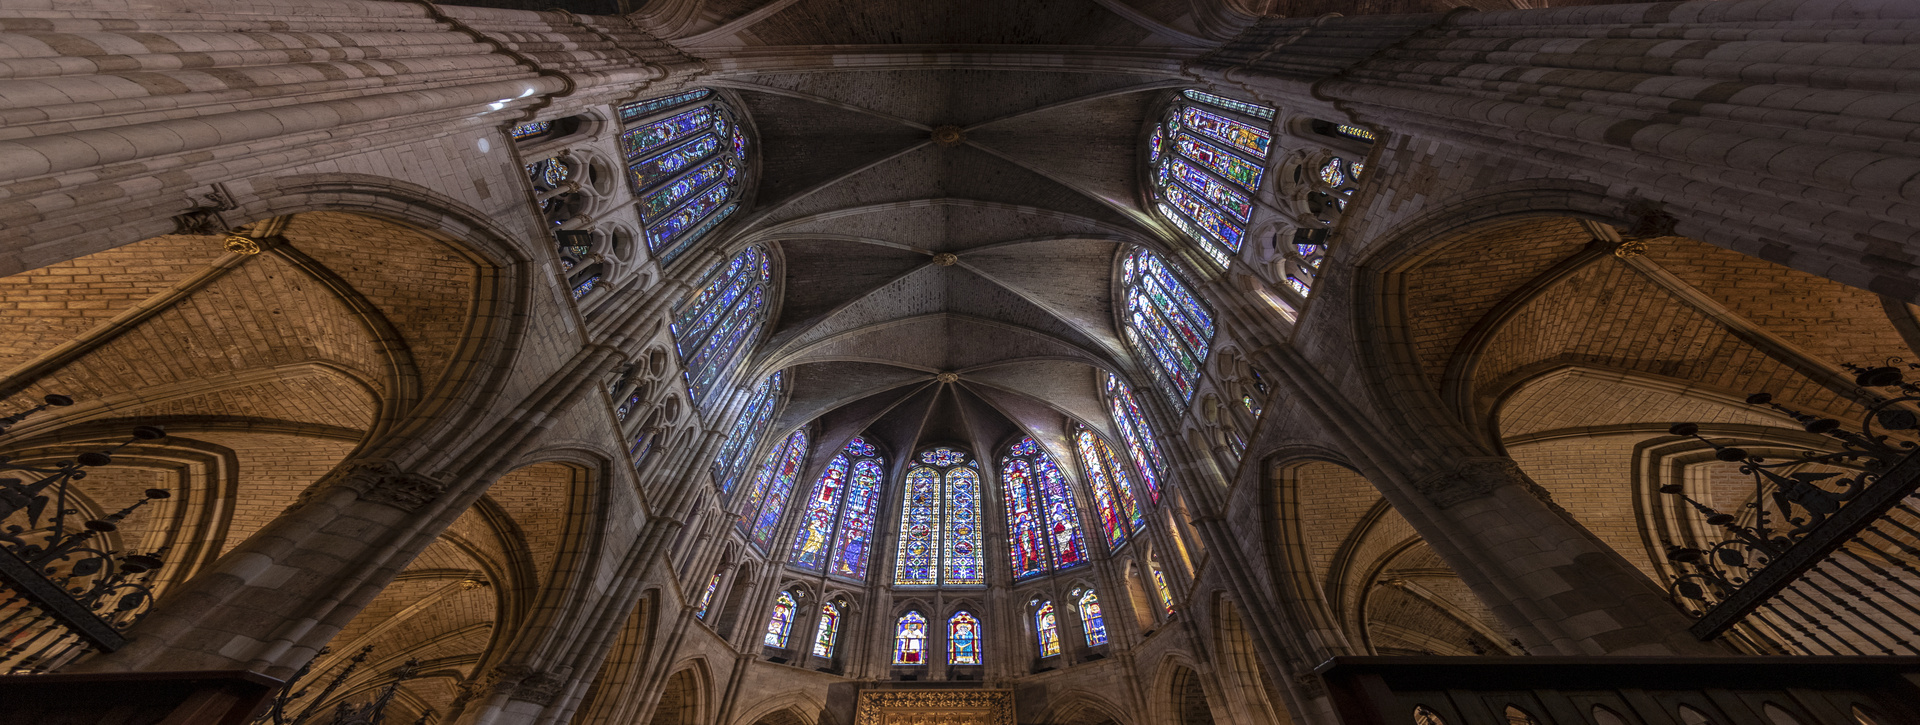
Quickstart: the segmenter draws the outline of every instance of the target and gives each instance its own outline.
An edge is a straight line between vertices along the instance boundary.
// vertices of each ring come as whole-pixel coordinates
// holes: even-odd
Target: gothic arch
[[[677,669],[667,678],[658,700],[653,705],[646,725],[701,725],[712,722],[714,715],[711,694],[711,681],[706,662],[703,658],[695,658]]]
[[[1106,698],[1084,688],[1076,687],[1064,690],[1052,696],[1045,711],[1034,722],[1046,725],[1103,725],[1107,723],[1118,725],[1133,725],[1134,720],[1123,715],[1125,709],[1116,706]]]
[[[789,692],[764,699],[745,709],[732,721],[738,725],[824,725],[832,719],[826,716],[825,703],[807,692]]]

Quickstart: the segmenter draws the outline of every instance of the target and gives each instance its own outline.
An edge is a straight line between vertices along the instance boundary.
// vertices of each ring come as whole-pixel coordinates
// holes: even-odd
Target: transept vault
[[[1900,383],[1920,343],[1920,6],[1900,0],[1704,0],[1651,4],[1550,0],[1083,0],[878,3],[855,0],[153,0],[5,0],[0,12],[0,416],[0,508],[0,694],[160,673],[235,671],[299,682],[272,707],[331,723],[372,702],[389,722],[479,725],[1277,724],[1362,722],[1354,696],[1333,657],[1431,668],[1572,665],[1622,656],[1792,662],[1799,656],[1920,656],[1920,519],[1889,487],[1920,485],[1893,447],[1919,429]],[[1863,683],[1734,696],[1681,677],[1674,692],[1516,684],[1495,695],[1399,696],[1394,722],[1768,722],[1916,723]],[[1827,518],[1858,522],[1766,594],[1747,584],[1811,546]],[[58,531],[82,530],[106,565],[46,554]],[[1886,440],[1847,436],[1871,405]]]

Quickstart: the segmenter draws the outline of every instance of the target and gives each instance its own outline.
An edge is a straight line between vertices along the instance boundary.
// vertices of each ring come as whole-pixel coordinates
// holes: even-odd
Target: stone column
[[[1663,591],[1631,564],[1591,534],[1560,507],[1510,459],[1501,456],[1457,459],[1452,468],[1411,481],[1410,489],[1421,498],[1411,509],[1396,506],[1429,542],[1446,542],[1435,545],[1474,587],[1476,594],[1518,633],[1529,651],[1566,655],[1729,655],[1723,647],[1697,640],[1686,631],[1690,621],[1667,601]]]

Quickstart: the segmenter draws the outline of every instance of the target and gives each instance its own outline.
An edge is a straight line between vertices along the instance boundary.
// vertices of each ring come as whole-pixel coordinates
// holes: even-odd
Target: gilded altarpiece
[[[1012,691],[1001,689],[979,690],[931,690],[903,690],[869,691],[861,693],[855,725],[1015,725]]]

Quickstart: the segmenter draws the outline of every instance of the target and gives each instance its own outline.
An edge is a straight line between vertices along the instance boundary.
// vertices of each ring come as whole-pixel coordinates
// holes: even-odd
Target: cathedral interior
[[[0,712],[11,694],[226,671],[276,685],[223,721],[272,725],[1203,725],[1920,723],[1920,436],[1920,168],[1920,5],[1909,0],[1699,0],[1642,4],[1562,0],[476,0],[0,0],[0,558]]]

